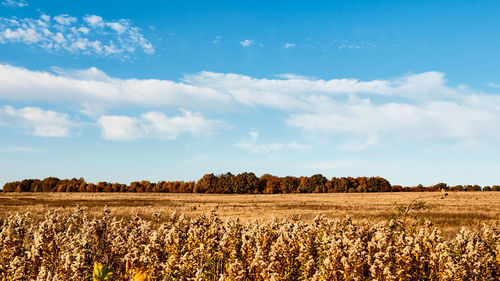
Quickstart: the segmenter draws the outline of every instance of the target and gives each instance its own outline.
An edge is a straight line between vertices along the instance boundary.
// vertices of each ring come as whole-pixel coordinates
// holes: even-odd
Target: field
[[[343,193],[325,194],[230,195],[196,194],[118,193],[8,193],[0,194],[0,217],[5,217],[16,212],[23,213],[27,211],[36,216],[53,209],[68,209],[79,205],[90,215],[100,215],[106,205],[113,216],[129,217],[137,214],[144,218],[150,218],[156,213],[165,217],[175,211],[191,217],[214,210],[223,219],[236,217],[245,222],[254,220],[267,221],[273,217],[295,219],[299,216],[306,221],[311,221],[316,215],[325,215],[329,218],[344,218],[348,216],[354,221],[361,221],[365,219],[372,223],[386,220],[394,211],[394,202],[406,206],[416,199],[425,202],[429,209],[409,212],[421,218],[428,218],[448,237],[455,235],[461,227],[476,228],[485,223],[500,221],[500,192],[452,192],[445,198],[439,193],[424,192],[420,193],[375,193],[347,194]]]
[[[134,194],[5,193],[0,197],[0,280],[132,280],[136,281],[157,280],[405,280],[500,280],[500,192],[452,192],[447,196],[437,193],[310,194],[264,195]],[[426,209],[411,210],[408,216],[404,216],[404,207],[418,201],[424,201]],[[419,218],[432,220],[435,224],[424,222]],[[399,213],[394,211],[395,201],[399,207]],[[386,219],[393,214],[394,221]]]

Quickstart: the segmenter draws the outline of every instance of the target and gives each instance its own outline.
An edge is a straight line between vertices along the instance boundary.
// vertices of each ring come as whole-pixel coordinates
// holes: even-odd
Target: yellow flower
[[[94,263],[93,276],[93,281],[112,280],[113,273],[111,270],[101,263],[97,262]]]

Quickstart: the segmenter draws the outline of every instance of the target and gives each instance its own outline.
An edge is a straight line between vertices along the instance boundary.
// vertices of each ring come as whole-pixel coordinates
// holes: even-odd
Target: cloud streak
[[[0,151],[5,152],[23,152],[30,153],[44,152],[44,150],[39,149],[30,147],[16,146],[10,146],[4,149],[0,149]]]
[[[23,68],[7,65],[0,65],[0,99],[33,101],[52,100],[75,102],[79,104],[97,104],[108,107],[115,107],[132,105],[141,107],[162,107],[167,106],[178,107],[197,106],[201,107],[210,106],[219,106],[230,101],[230,97],[220,93],[213,89],[202,87],[197,87],[183,83],[175,82],[168,80],[146,79],[142,80],[136,79],[120,79],[111,77],[96,68],[91,68],[83,70],[68,70],[53,68],[53,72],[31,71]]]

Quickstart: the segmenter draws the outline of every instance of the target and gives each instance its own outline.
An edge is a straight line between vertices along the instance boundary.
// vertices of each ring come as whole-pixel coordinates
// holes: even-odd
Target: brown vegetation
[[[268,220],[264,222],[243,223],[238,220],[221,220],[215,213],[188,218],[174,213],[160,221],[158,215],[151,219],[136,217],[117,219],[107,209],[95,218],[89,218],[82,209],[74,209],[67,213],[55,212],[45,213],[43,219],[35,219],[29,214],[11,216],[0,220],[0,280],[109,280],[121,281],[172,280],[285,280],[289,281],[310,280],[379,280],[424,281],[439,280],[443,281],[466,280],[500,280],[500,224],[485,224],[479,231],[463,230],[447,240],[431,223],[420,223],[399,215],[393,220],[376,224],[365,222],[353,223],[350,219],[334,220],[319,216],[308,222],[293,220]]]
[[[121,217],[130,217],[137,214],[145,218],[151,218],[155,212],[164,216],[174,211],[192,217],[215,210],[222,219],[238,217],[242,221],[267,220],[272,217],[293,219],[300,217],[307,222],[319,214],[332,218],[344,218],[349,215],[354,221],[367,220],[371,222],[385,221],[394,211],[394,203],[407,206],[412,200],[424,201],[429,208],[425,210],[413,211],[412,214],[431,219],[446,236],[455,235],[461,227],[478,227],[484,222],[500,221],[500,192],[450,192],[446,198],[439,192],[413,192],[411,193],[371,193],[349,194],[340,193],[328,194],[224,195],[208,194],[109,193],[8,193],[0,194],[0,218],[17,212],[22,213],[28,211],[37,216],[48,210],[62,209],[67,210],[78,205],[82,207],[88,215],[93,216],[100,214],[106,205],[114,215]]]

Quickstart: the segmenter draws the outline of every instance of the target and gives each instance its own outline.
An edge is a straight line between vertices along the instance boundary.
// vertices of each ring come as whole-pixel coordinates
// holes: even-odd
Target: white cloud
[[[343,148],[353,150],[369,147],[374,141],[370,136],[384,138],[427,139],[483,139],[493,141],[500,139],[500,96],[472,90],[464,86],[448,86],[443,73],[433,72],[406,75],[394,79],[361,81],[357,79],[320,79],[292,74],[279,75],[279,78],[256,78],[240,74],[203,72],[186,76],[180,81],[149,79],[125,79],[113,78],[96,68],[80,70],[69,70],[54,68],[49,72],[33,71],[9,65],[0,65],[0,99],[18,101],[66,101],[75,103],[91,115],[99,115],[107,109],[128,106],[138,106],[149,109],[169,107],[222,112],[236,112],[241,109],[265,108],[285,113],[285,124],[315,134],[341,134],[352,138],[352,144]],[[92,113],[92,107],[99,108],[102,112]]]
[[[182,133],[190,133],[197,136],[209,134],[211,133],[214,127],[218,123],[217,121],[204,119],[200,113],[187,111],[188,110],[182,110],[183,115],[169,118],[165,114],[156,112],[149,112],[141,116],[149,135],[160,138],[175,139]]]
[[[0,109],[0,117],[11,118],[14,124],[18,124],[26,128],[34,135],[44,137],[65,137],[69,135],[71,129],[77,126],[75,123],[70,120],[66,114],[63,114],[52,111],[46,111],[36,107],[27,107],[20,109],[16,109],[11,106],[5,106]]]
[[[124,33],[127,30],[128,26],[128,22],[121,22],[123,23],[117,22],[110,22],[106,24],[112,29],[119,33],[120,34]]]
[[[261,144],[257,143],[259,135],[259,133],[254,131],[249,132],[250,139],[243,140],[235,144],[235,146],[243,149],[253,153],[269,153],[284,149],[290,149],[298,151],[306,151],[311,150],[311,146],[300,144],[295,142],[283,143],[279,143]]]
[[[216,120],[210,120],[203,118],[201,114],[183,110],[180,116],[169,117],[162,113],[150,111],[138,117],[134,117],[110,115],[106,115],[99,118],[98,122],[102,130],[104,138],[110,140],[129,140],[145,138],[176,139],[180,134],[187,133],[196,136],[206,135],[211,133],[220,122]]]
[[[229,105],[231,97],[227,96],[207,87],[197,87],[183,83],[179,83],[168,80],[146,79],[123,79],[113,78],[96,68],[91,68],[83,70],[68,70],[57,68],[52,69],[55,73],[32,71],[18,67],[0,64],[0,99],[36,101],[43,100],[51,100],[75,102],[79,104],[86,103],[87,107],[96,104],[102,107],[114,107],[126,105],[149,107],[162,107],[166,106],[179,107],[211,107],[220,109],[223,104]]]
[[[288,43],[288,42],[284,44],[284,48],[289,49],[289,48],[293,48],[297,45],[294,43]]]
[[[333,106],[331,112],[292,114],[287,121],[288,125],[300,128],[308,131],[326,133],[360,135],[388,134],[392,137],[411,139],[431,139],[435,138],[454,139],[481,138],[500,138],[498,132],[500,128],[500,118],[495,110],[488,110],[483,104],[480,108],[472,106],[464,101],[463,103],[435,101],[431,101],[423,104],[390,103],[377,105],[370,102],[363,104],[338,104]],[[500,104],[498,100],[496,110],[500,110]]]
[[[246,39],[240,42],[240,44],[244,47],[248,47],[254,44],[254,40]]]
[[[77,29],[77,30],[83,34],[88,34],[90,31],[90,29],[86,27],[81,27]]]
[[[139,28],[132,26],[129,20],[122,19],[117,21],[106,21],[102,17],[95,15],[86,15],[80,22],[77,18],[64,14],[53,17],[43,14],[38,19],[34,18],[10,18],[0,17],[0,43],[4,44],[11,43],[23,43],[29,45],[38,47],[51,52],[65,52],[78,55],[86,55],[113,56],[122,58],[126,58],[138,49],[142,49],[146,54],[153,54],[155,50],[151,43],[142,35]]]
[[[61,15],[54,17],[54,20],[58,23],[62,25],[70,25],[76,22],[77,22],[77,18],[69,16],[70,15],[64,14],[62,15]]]
[[[86,23],[92,27],[102,27],[104,26],[104,22],[102,17],[95,15],[88,15],[83,18],[83,19]]]
[[[437,72],[428,72],[417,74],[411,74],[392,80],[381,80],[361,81],[357,79],[333,79],[327,80],[310,78],[298,75],[290,74],[281,75],[281,78],[288,78],[286,79],[260,79],[238,74],[229,74],[206,72],[200,72],[199,74],[187,76],[184,80],[190,84],[200,86],[208,86],[232,93],[235,97],[239,95],[239,88],[244,91],[251,90],[254,97],[254,102],[260,100],[263,95],[270,97],[277,94],[280,98],[295,97],[303,96],[306,92],[306,97],[326,95],[331,96],[343,96],[365,94],[407,97],[412,99],[416,99],[439,98],[444,96],[449,97],[457,96],[457,90],[446,86],[446,82],[444,78],[444,74]],[[271,102],[271,106],[280,106]]]
[[[138,119],[130,117],[124,116],[103,116],[99,118],[98,122],[102,129],[104,139],[115,140],[128,140],[140,138],[144,137],[144,132],[141,127]]]
[[[350,95],[354,97],[358,94],[369,94],[373,95],[411,97],[415,99],[423,99],[430,95],[437,95],[454,94],[455,92],[444,85],[443,74],[435,72],[431,72],[406,76],[395,80],[383,80],[361,81],[354,79],[333,79],[329,80],[313,79],[288,75],[288,79],[258,79],[244,75],[202,72],[198,74],[186,76],[183,81],[193,86],[213,88],[220,92],[231,96],[239,103],[252,106],[261,106],[282,109],[290,111],[298,110],[303,111],[328,109],[333,101],[332,97],[344,99]]]
[[[6,7],[15,8],[20,8],[28,6],[28,5],[27,1],[23,0],[4,0],[3,2],[2,0],[2,5]]]

